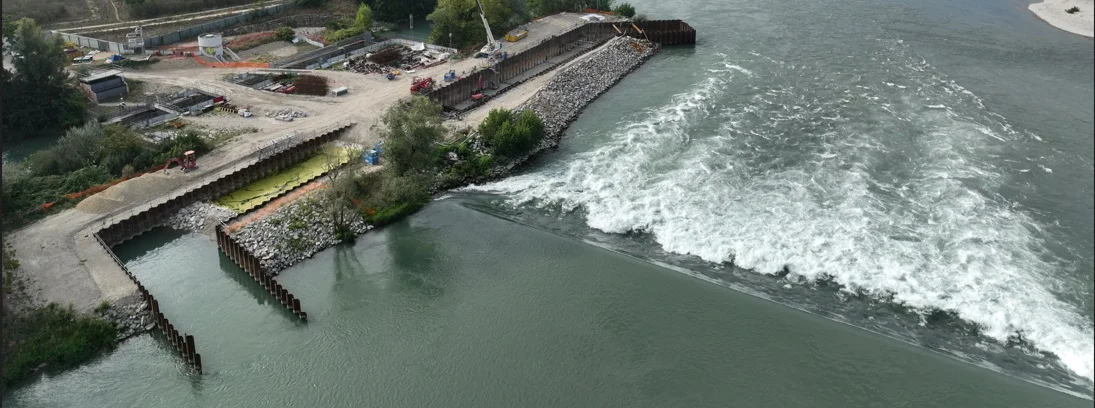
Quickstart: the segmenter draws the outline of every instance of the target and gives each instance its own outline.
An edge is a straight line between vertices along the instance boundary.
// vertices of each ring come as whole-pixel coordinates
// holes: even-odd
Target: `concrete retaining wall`
[[[206,33],[213,32],[258,18],[275,14],[298,7],[294,2],[288,2],[278,5],[268,6],[258,11],[252,11],[234,15],[229,17],[193,26],[189,27],[170,33],[145,38],[145,47],[153,47],[167,45],[179,42],[196,40],[197,36]]]
[[[297,7],[294,1],[281,4],[268,6],[256,12],[252,11],[242,13],[221,19],[188,27],[177,31],[161,35],[144,37],[144,48],[162,46],[180,42],[196,40],[198,35],[216,31],[258,18],[276,14]],[[103,40],[81,35],[52,30],[53,34],[59,36],[65,41],[70,41],[80,46],[115,53],[132,53],[127,44]]]

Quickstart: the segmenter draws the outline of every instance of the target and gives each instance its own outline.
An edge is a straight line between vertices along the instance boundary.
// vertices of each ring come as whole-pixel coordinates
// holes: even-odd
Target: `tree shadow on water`
[[[347,275],[352,276],[356,272],[365,270],[365,266],[358,256],[355,246],[346,242],[335,247],[334,262],[334,270],[335,274],[334,281],[337,286]]]
[[[417,292],[429,298],[437,298],[444,294],[444,288],[448,279],[448,269],[440,259],[436,238],[426,229],[400,228],[392,231],[387,247],[389,251],[395,281],[400,291]]]

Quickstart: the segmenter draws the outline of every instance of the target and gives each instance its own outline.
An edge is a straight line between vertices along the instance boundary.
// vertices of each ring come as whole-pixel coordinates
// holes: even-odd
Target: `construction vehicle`
[[[505,35],[505,40],[509,42],[516,42],[528,36],[528,31],[523,29],[516,29]]]
[[[476,0],[480,12],[480,16],[485,28],[487,36],[487,43],[476,56],[478,58],[484,57],[491,58],[500,50],[501,46],[495,39],[493,35],[487,20],[480,1]]]
[[[181,167],[184,172],[188,172],[197,168],[196,161],[195,152],[192,150],[185,152],[183,158],[172,158],[168,160],[164,167],[164,172],[166,173],[172,163],[177,163]]]
[[[431,77],[419,78],[421,77],[414,77],[412,80],[412,85],[409,91],[413,94],[415,94],[433,89],[432,88],[434,81]]]

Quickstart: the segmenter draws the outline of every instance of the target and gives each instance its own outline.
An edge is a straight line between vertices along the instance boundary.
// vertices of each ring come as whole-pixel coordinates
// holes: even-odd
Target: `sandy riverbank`
[[[1030,5],[1029,9],[1042,19],[1052,25],[1063,30],[1088,37],[1095,37],[1095,0],[1046,0],[1042,2]],[[1070,14],[1065,11],[1073,7],[1079,8],[1078,12]]]

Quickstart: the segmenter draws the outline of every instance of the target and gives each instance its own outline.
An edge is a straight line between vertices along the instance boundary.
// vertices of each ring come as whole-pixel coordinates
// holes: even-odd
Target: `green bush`
[[[630,3],[621,3],[614,8],[613,11],[617,15],[629,18],[636,16],[636,11],[634,7]]]
[[[25,162],[25,166],[13,163],[6,163],[3,187],[2,208],[4,228],[16,228],[43,217],[47,212],[39,210],[43,204],[60,200],[63,195],[77,192],[165,163],[170,157],[180,157],[186,150],[193,150],[200,155],[211,150],[211,143],[199,134],[190,131],[175,138],[156,143],[150,143],[134,132],[119,126],[102,127],[93,123],[79,128],[72,128],[54,147],[33,154]],[[59,202],[53,209],[59,209],[76,202]]]
[[[365,30],[363,28],[354,26],[333,31],[329,31],[324,34],[324,40],[330,43],[334,43],[364,34]]]
[[[103,349],[113,344],[117,332],[113,324],[96,317],[77,314],[71,306],[63,307],[54,302],[44,307],[33,310],[14,318],[5,326],[3,348],[3,384],[7,386],[27,377],[41,364],[55,368],[67,367],[82,363]]]
[[[494,155],[509,159],[513,159],[528,153],[539,143],[543,136],[544,128],[542,120],[530,110],[525,110],[515,116],[511,111],[503,109],[495,109],[489,112],[487,119],[481,124],[479,130],[483,139],[491,149]]]
[[[279,39],[283,41],[291,42],[296,35],[295,30],[291,27],[287,26],[283,26],[278,28],[275,32],[275,36]]]

